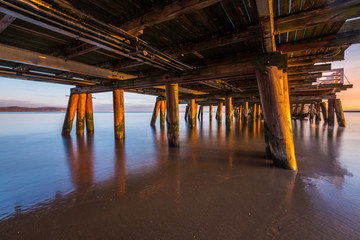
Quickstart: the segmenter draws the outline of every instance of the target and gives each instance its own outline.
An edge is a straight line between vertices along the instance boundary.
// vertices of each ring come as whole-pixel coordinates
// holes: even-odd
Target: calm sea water
[[[272,161],[265,159],[263,128],[263,122],[244,124],[235,122],[231,131],[226,131],[224,126],[218,127],[214,119],[210,124],[206,112],[203,123],[198,122],[197,130],[189,130],[181,113],[180,121],[181,148],[177,149],[167,149],[166,130],[150,127],[151,113],[127,113],[125,118],[126,130],[125,144],[119,144],[113,137],[113,113],[95,113],[95,136],[77,137],[73,132],[69,138],[60,136],[64,113],[2,113],[0,120],[0,239],[215,239],[330,239],[360,239],[360,113],[346,113],[347,128],[330,128],[322,123],[317,125],[304,120],[293,120],[293,126],[296,154],[299,169],[297,173],[273,167]]]

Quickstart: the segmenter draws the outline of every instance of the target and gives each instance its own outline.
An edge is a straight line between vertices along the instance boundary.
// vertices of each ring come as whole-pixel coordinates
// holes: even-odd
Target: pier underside
[[[166,119],[169,146],[179,148],[179,104],[187,104],[185,118],[190,128],[196,128],[198,106],[200,122],[203,118],[204,106],[218,106],[215,118],[222,125],[222,106],[225,105],[225,126],[230,129],[234,117],[239,121],[247,122],[259,119],[264,121],[266,128],[265,138],[268,157],[272,158],[276,166],[297,170],[291,124],[291,117],[309,118],[319,123],[321,116],[330,125],[334,125],[335,110],[339,126],[346,126],[340,99],[335,98],[337,93],[353,86],[345,82],[343,69],[331,69],[331,62],[343,60],[345,51],[351,44],[360,43],[360,2],[352,0],[342,1],[325,0],[316,2],[297,0],[290,1],[254,0],[239,1],[231,0],[186,0],[157,2],[147,1],[60,1],[0,1],[0,76],[21,79],[71,85],[71,94],[62,132],[63,136],[70,134],[74,117],[77,110],[76,133],[83,136],[85,121],[88,134],[94,134],[94,124],[92,114],[92,93],[113,91],[115,138],[121,140],[125,139],[124,105],[123,92],[130,92],[157,96],[151,126],[155,126],[157,115],[160,110],[160,126],[164,127]],[[328,102],[327,110],[324,100]]]

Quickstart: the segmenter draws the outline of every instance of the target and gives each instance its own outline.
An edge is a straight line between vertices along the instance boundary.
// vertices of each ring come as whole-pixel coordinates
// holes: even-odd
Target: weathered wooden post
[[[188,119],[189,127],[191,128],[195,128],[196,126],[196,108],[195,99],[191,99],[190,101],[189,108],[189,112]]]
[[[87,133],[89,134],[93,134],[94,132],[94,128],[93,111],[92,99],[92,95],[91,93],[87,93],[86,100],[85,112],[86,124]]]
[[[226,120],[226,129],[231,129],[233,122],[233,110],[232,97],[226,97],[225,100],[225,104]]]
[[[310,119],[309,117],[310,122],[312,122],[314,118],[315,112],[315,107],[314,103],[311,103],[310,106]]]
[[[305,115],[305,104],[301,104],[300,111],[300,118],[302,118],[303,119]]]
[[[68,105],[66,113],[64,120],[62,131],[62,135],[68,135],[71,133],[73,121],[75,115],[78,102],[79,94],[70,94]]]
[[[85,109],[87,93],[80,93],[79,96],[78,104],[77,109],[77,113],[76,130],[76,134],[80,136],[81,136],[84,134],[85,118]]]
[[[161,101],[157,99],[155,103],[155,104],[151,120],[150,124],[153,128],[155,125],[156,121],[159,110],[160,109]]]
[[[328,123],[331,127],[332,126],[334,125],[335,116],[334,112],[335,104],[335,99],[328,99]]]
[[[317,102],[316,105],[316,113],[315,120],[318,124],[321,120],[320,109],[320,102]]]
[[[320,104],[321,108],[321,111],[325,122],[327,123],[328,121],[328,114],[326,104],[325,102],[321,102]]]
[[[243,105],[243,118],[244,122],[246,122],[248,118],[248,102],[244,102]]]
[[[254,122],[257,118],[257,105],[258,104],[254,103],[253,108],[253,116],[254,120],[253,118]]]
[[[222,111],[223,106],[223,102],[221,101],[220,100],[218,104],[217,117],[218,125],[221,125],[222,123],[222,113],[223,109]]]
[[[239,116],[238,117],[239,122],[242,118],[243,114],[243,106],[244,105],[240,104],[238,112]]]
[[[176,83],[166,83],[166,97],[167,117],[166,116],[167,123],[167,131],[168,143],[169,147],[179,147],[180,145],[179,134],[179,114],[178,93],[178,84]],[[190,101],[194,101],[192,105],[194,105],[195,100],[193,99]],[[196,115],[195,117],[195,123],[196,121]]]
[[[200,105],[199,107],[198,116],[198,120],[204,121],[203,120],[203,105]]]
[[[261,118],[262,113],[261,112],[261,106],[262,105],[258,104],[258,108],[257,115],[258,113],[258,118]]]
[[[338,124],[338,126],[342,127],[346,127],[346,123],[343,110],[342,106],[341,101],[340,99],[336,99],[335,102],[335,106],[336,116]]]
[[[213,121],[212,120],[213,109],[213,105],[210,105],[209,108],[209,122]]]
[[[165,124],[166,107],[166,101],[164,100],[162,100],[160,104],[160,127],[163,128],[164,128]]]
[[[185,113],[184,117],[185,121],[187,121],[189,113],[189,104],[186,105]]]
[[[115,138],[124,141],[125,135],[125,128],[124,109],[124,90],[122,89],[114,89],[113,92],[113,100],[114,118],[114,122]]]
[[[264,116],[267,146],[267,151],[273,160],[275,166],[277,166],[289,169],[296,170],[297,168],[292,131],[290,110],[289,91],[288,87],[287,74],[280,70],[275,66],[261,66],[256,70],[257,82],[260,94],[263,116]]]

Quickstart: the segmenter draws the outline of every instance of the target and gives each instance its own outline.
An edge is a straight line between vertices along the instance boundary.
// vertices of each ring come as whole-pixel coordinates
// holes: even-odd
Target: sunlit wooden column
[[[261,106],[262,105],[258,104],[258,108],[257,115],[258,113],[258,118],[261,119]]]
[[[62,131],[62,135],[68,135],[71,133],[73,121],[76,111],[78,102],[79,94],[70,94],[68,105],[64,121]]]
[[[210,105],[209,108],[209,122],[213,121],[212,120],[212,116],[213,112],[212,113],[213,109],[213,105]]]
[[[341,101],[340,99],[336,99],[335,102],[335,109],[338,125],[338,126],[342,127],[346,127],[346,123],[343,110],[342,106]]]
[[[190,128],[195,128],[196,126],[196,106],[195,99],[191,99],[189,104],[189,108],[188,123]]]
[[[221,125],[222,123],[222,118],[223,106],[223,102],[221,101],[219,101],[218,106],[216,120],[217,118],[218,125]]]
[[[76,134],[81,136],[84,134],[85,118],[85,110],[87,94],[85,93],[81,93],[80,95],[79,93],[79,98],[77,108],[77,113],[76,130]]]
[[[243,112],[243,106],[244,105],[240,104],[238,112],[239,116],[238,114],[238,119],[239,121],[242,120]]]
[[[114,119],[114,124],[115,138],[120,140],[123,141],[125,137],[125,128],[124,109],[124,90],[122,89],[114,89],[113,92],[113,99]]]
[[[254,122],[257,118],[257,105],[255,102],[253,105],[253,116],[254,120],[253,118]]]
[[[161,101],[157,99],[155,104],[151,120],[150,124],[153,128],[155,125],[156,121],[159,110],[160,109]]]
[[[317,123],[321,121],[320,109],[321,105],[320,107],[320,102],[317,102],[316,105],[316,111],[315,120]]]
[[[167,118],[166,116],[167,122],[167,131],[168,143],[169,147],[179,147],[180,145],[179,134],[179,114],[178,93],[178,84],[176,83],[166,83],[166,98],[167,104],[166,102]],[[195,118],[195,123],[196,121],[196,116]]]
[[[233,122],[233,110],[232,97],[226,97],[225,100],[225,106],[226,122],[226,129],[231,129]]]
[[[248,119],[248,102],[244,102],[243,105],[243,119],[245,123]]]
[[[94,123],[93,112],[92,95],[91,93],[87,93],[86,100],[85,112],[86,124],[87,133],[89,134],[93,134],[94,132]]]
[[[162,100],[160,104],[160,127],[163,128],[164,128],[165,124],[166,107],[166,101],[164,100]]]
[[[332,126],[334,125],[335,115],[334,117],[335,113],[334,111],[335,109],[335,99],[328,99],[328,123],[331,127]]]
[[[273,160],[275,166],[295,170],[297,169],[292,131],[290,110],[289,91],[288,87],[287,74],[280,70],[275,66],[265,66],[256,70],[257,82],[259,90],[263,114],[265,122],[266,139],[267,151]]]

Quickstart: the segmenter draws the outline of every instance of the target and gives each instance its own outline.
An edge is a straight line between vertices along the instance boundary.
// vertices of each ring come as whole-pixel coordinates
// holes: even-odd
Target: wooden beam
[[[0,13],[0,33],[2,33],[6,28],[12,24],[12,23],[16,18],[9,15],[4,14]]]
[[[265,49],[263,50],[268,53],[275,52],[276,50],[275,38],[274,33],[274,26],[273,5],[273,1],[271,0],[256,0],[256,4],[259,18],[263,36],[263,41]]]
[[[69,60],[67,62],[63,59],[31,51],[9,46],[0,43],[0,59],[5,60],[42,67],[56,69],[69,72],[91,76],[103,78],[107,79],[122,80],[129,79],[137,77],[123,73],[114,71],[107,69],[97,67],[90,65]]]
[[[188,14],[192,12],[197,11],[214,4],[220,2],[220,0],[179,0],[181,1],[176,1],[170,4],[159,9],[155,10],[149,12],[144,15],[129,21],[119,26],[123,29],[131,33],[134,33],[156,24],[160,24],[160,23],[174,19],[181,15]]]
[[[75,47],[68,47],[64,49],[65,54],[64,58],[67,59],[68,59],[82,55],[96,50],[100,48],[97,46],[86,43],[83,43]]]
[[[275,19],[275,29],[274,34],[289,32],[308,28],[317,26],[325,24],[330,24],[334,22],[339,22],[344,21],[348,19],[355,18],[360,16],[360,5],[358,1],[348,1],[337,4],[330,5],[320,8],[314,10],[304,11]]]

